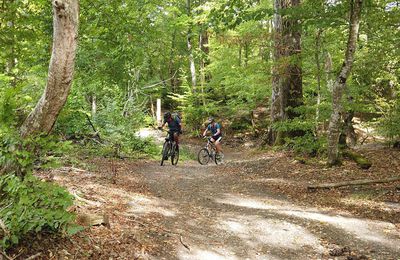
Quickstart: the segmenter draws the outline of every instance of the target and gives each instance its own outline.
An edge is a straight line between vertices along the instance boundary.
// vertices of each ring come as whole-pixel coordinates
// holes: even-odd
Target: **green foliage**
[[[318,154],[320,155],[325,153],[327,142],[326,138],[324,137],[317,137],[315,136],[311,133],[306,133],[304,136],[291,138],[286,138],[285,142],[285,146],[288,148],[292,149],[294,151],[299,154],[305,154],[314,156]]]
[[[0,167],[6,167],[8,174],[15,174],[22,176],[32,171],[33,167],[47,168],[59,165],[61,159],[64,153],[71,149],[70,142],[65,141],[61,142],[54,136],[38,136],[22,139],[19,135],[18,131],[12,128],[7,128],[3,126],[0,130]]]
[[[390,142],[397,141],[395,140],[400,140],[400,100],[395,100],[397,101],[385,103],[387,104],[387,105],[382,117],[378,120],[377,125],[379,133],[383,135],[384,137],[388,138]]]
[[[80,230],[75,226],[71,225],[74,219],[74,214],[67,212],[68,208],[72,205],[73,197],[63,188],[51,183],[44,182],[29,174],[22,179],[12,174],[8,174],[0,176],[0,218],[5,224],[7,231],[1,236],[0,247],[4,249],[14,244],[16,244],[28,234],[46,231],[47,232],[65,231],[70,234]]]

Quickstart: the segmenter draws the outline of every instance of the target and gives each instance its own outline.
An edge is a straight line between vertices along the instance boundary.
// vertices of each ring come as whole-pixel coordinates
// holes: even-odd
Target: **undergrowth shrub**
[[[305,154],[313,156],[320,155],[324,153],[325,153],[327,141],[325,137],[316,137],[311,133],[307,133],[303,136],[291,138],[287,138],[285,139],[286,141],[285,145],[296,153],[301,154]]]
[[[72,224],[75,215],[66,210],[72,205],[73,197],[63,188],[55,184],[43,182],[31,174],[34,167],[46,168],[54,166],[59,163],[64,153],[70,146],[69,142],[60,142],[54,137],[35,137],[22,139],[19,135],[17,130],[3,125],[0,129],[0,219],[4,225],[0,230],[0,247],[5,249],[17,243],[27,235],[39,232],[49,232],[64,231],[71,234],[80,230],[80,227]]]
[[[74,215],[66,210],[73,204],[73,197],[63,188],[52,183],[44,182],[28,173],[23,179],[13,174],[9,174],[0,176],[0,218],[3,222],[5,226],[4,230],[0,233],[0,247],[7,248],[14,244],[16,244],[28,234],[44,231],[50,232],[63,231],[70,234],[74,233],[80,229],[73,225]]]

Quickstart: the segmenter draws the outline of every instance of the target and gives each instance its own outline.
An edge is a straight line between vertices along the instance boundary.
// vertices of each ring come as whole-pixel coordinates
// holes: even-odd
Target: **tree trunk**
[[[242,65],[242,46],[243,45],[239,44],[238,59],[238,64],[240,68]]]
[[[204,90],[206,81],[206,73],[205,69],[209,62],[208,59],[209,50],[208,43],[208,34],[207,29],[204,29],[199,35],[199,49],[201,50],[200,71],[200,80],[202,99],[202,103],[204,107],[206,105],[205,98],[205,94]]]
[[[339,74],[334,84],[332,94],[333,98],[332,105],[332,112],[329,124],[328,137],[328,165],[335,165],[340,163],[339,158],[339,151],[338,144],[340,133],[342,119],[341,116],[343,110],[342,105],[342,97],[346,87],[346,82],[351,70],[354,59],[354,54],[356,49],[356,45],[359,28],[362,6],[362,0],[351,0],[350,17],[350,26],[345,59]]]
[[[273,32],[274,44],[274,52],[273,59],[274,63],[272,79],[271,114],[271,124],[275,123],[279,121],[284,121],[288,119],[292,119],[298,116],[292,109],[302,105],[302,74],[300,61],[301,47],[301,32],[299,28],[299,23],[297,19],[282,17],[280,13],[285,9],[300,5],[300,0],[274,0],[274,28]],[[267,138],[270,144],[282,144],[284,136],[298,136],[303,134],[297,131],[286,132],[286,133],[276,131],[271,127]]]
[[[189,61],[191,77],[192,87],[192,93],[196,93],[196,87],[197,83],[196,74],[195,64],[192,47],[192,42],[191,44],[192,39],[192,35],[191,25],[189,25],[189,28],[187,34],[187,44],[189,56]],[[189,0],[187,0],[187,12],[189,17],[191,17],[191,1]]]
[[[79,0],[53,0],[53,45],[48,74],[47,85],[42,96],[34,109],[27,118],[21,127],[20,132],[23,137],[34,134],[43,133],[47,134],[51,131],[60,112],[67,99],[71,86],[73,77],[75,58],[77,43],[79,16]]]
[[[321,50],[321,39],[322,29],[318,29],[315,41],[316,46],[315,53],[315,58],[317,70],[317,98],[316,117],[315,119],[316,123],[316,129],[318,126],[318,124],[320,112],[321,94],[321,62],[320,58]]]
[[[97,102],[96,95],[93,94],[91,97],[91,115],[93,119],[94,119],[97,113]]]
[[[171,89],[173,93],[176,93],[176,88],[177,84],[175,76],[174,67],[174,55],[176,36],[176,30],[174,30],[171,40],[171,47],[169,60],[168,69],[169,72]]]

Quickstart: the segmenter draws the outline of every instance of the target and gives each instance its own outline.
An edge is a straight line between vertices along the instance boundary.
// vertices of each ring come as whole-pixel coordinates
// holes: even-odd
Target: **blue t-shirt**
[[[213,136],[217,134],[217,130],[222,128],[221,127],[218,123],[213,124],[215,125],[210,124],[208,125],[207,130],[211,131],[211,132]],[[220,134],[222,134],[221,132],[220,130]]]
[[[169,130],[172,131],[179,131],[180,129],[180,125],[181,121],[178,116],[176,116],[165,120],[164,123],[167,123],[168,125]]]

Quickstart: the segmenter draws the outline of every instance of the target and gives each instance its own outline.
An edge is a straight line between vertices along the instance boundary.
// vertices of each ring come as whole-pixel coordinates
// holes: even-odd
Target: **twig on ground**
[[[8,260],[15,260],[13,258],[9,257],[6,253],[1,250],[0,249],[0,253]]]
[[[32,260],[42,255],[41,254],[40,252],[27,258],[24,260]]]
[[[10,233],[2,219],[0,219],[0,227],[4,232],[5,235],[9,235]]]
[[[74,192],[71,192],[71,193],[75,198],[78,201],[80,201],[92,206],[100,207],[102,204],[102,203],[97,201],[93,201],[83,198],[79,196]]]
[[[186,244],[183,242],[183,239],[181,234],[180,236],[180,241],[183,246],[187,249],[189,250],[187,251],[190,251],[190,247]]]

